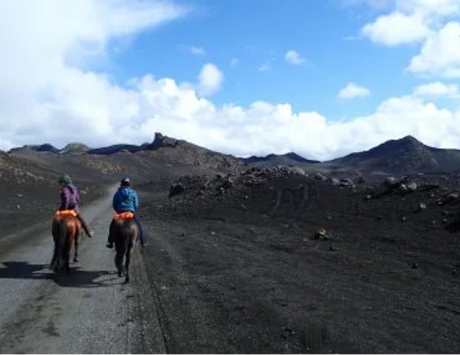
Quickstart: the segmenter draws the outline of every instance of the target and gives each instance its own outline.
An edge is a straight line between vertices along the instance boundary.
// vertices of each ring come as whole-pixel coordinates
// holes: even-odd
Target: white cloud
[[[295,152],[310,158],[327,159],[370,148],[383,141],[411,134],[432,146],[460,148],[460,112],[441,108],[426,99],[428,89],[414,89],[417,94],[387,99],[372,114],[340,122],[329,121],[318,112],[295,112],[288,103],[274,104],[264,102],[256,102],[244,107],[233,105],[217,105],[204,97],[220,89],[224,76],[215,65],[208,63],[200,71],[197,83],[180,83],[170,78],[159,78],[149,75],[131,79],[129,87],[121,87],[112,82],[109,75],[90,71],[83,66],[71,66],[68,61],[70,55],[79,57],[79,62],[85,64],[88,51],[105,55],[107,45],[114,37],[135,34],[183,16],[186,10],[176,7],[165,1],[134,2],[130,1],[57,1],[48,7],[35,1],[2,1],[5,11],[0,11],[0,78],[0,114],[2,125],[0,132],[0,148],[7,149],[18,145],[48,142],[60,147],[71,141],[79,141],[94,147],[123,142],[137,144],[152,140],[156,131],[226,153],[244,155]]]
[[[458,20],[460,12],[460,0],[392,0],[393,12],[380,16],[374,21],[365,25],[361,30],[361,34],[376,43],[391,46],[421,42],[422,46],[420,53],[412,58],[406,71],[423,76],[434,76],[448,78],[455,78],[460,77],[460,24]]]
[[[460,24],[456,22],[449,22],[437,33],[429,38],[422,47],[421,52],[417,56],[413,57],[407,69],[411,72],[416,73],[451,78],[456,78],[460,77]]]
[[[373,7],[371,8],[380,9],[384,9],[389,7],[394,4],[393,3],[394,0],[342,0],[343,4],[347,6],[351,6],[366,5]]]
[[[199,79],[198,90],[202,95],[211,95],[217,92],[221,89],[224,80],[224,76],[217,66],[211,63],[208,63],[203,66],[199,75]]]
[[[204,55],[206,54],[205,50],[201,47],[192,46],[188,49],[190,49],[190,53],[194,55]]]
[[[460,13],[460,1],[458,0],[395,0],[396,10],[408,13],[419,13],[429,20],[431,20],[435,18],[439,18],[455,16]]]
[[[339,91],[338,98],[341,100],[348,100],[361,97],[365,97],[370,95],[370,91],[366,88],[358,85],[354,83],[350,82],[351,83],[348,83],[346,87],[345,87]]]
[[[285,59],[289,64],[296,65],[300,65],[304,63],[305,63],[306,60],[296,51],[294,50],[288,50],[285,55]]]
[[[407,15],[399,12],[393,12],[391,14],[379,17],[375,22],[365,25],[360,32],[366,37],[370,38],[373,42],[389,46],[393,46],[420,41],[428,37],[430,30],[425,24],[422,16],[418,14]]]
[[[270,71],[272,69],[271,66],[270,62],[268,61],[262,64],[262,65],[258,67],[258,70],[262,72]]]
[[[434,83],[424,84],[419,86],[415,88],[413,92],[414,96],[421,97],[446,97],[455,98],[459,97],[459,89],[458,85],[454,84],[446,84],[439,82],[432,82]]]

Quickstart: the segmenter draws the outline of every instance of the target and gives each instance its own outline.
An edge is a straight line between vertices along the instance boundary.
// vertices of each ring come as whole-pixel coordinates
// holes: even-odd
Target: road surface
[[[50,229],[51,221],[25,230],[13,236],[0,238],[0,353],[165,353],[163,336],[158,323],[154,298],[151,293],[138,246],[135,247],[130,284],[125,284],[124,279],[117,277],[113,260],[114,252],[105,247],[107,231],[111,216],[111,199],[112,187],[106,197],[84,208],[82,212],[95,231],[95,237],[90,239],[85,236],[81,238],[79,263],[70,264],[73,270],[71,275],[54,275],[48,267],[52,254],[53,244]]]

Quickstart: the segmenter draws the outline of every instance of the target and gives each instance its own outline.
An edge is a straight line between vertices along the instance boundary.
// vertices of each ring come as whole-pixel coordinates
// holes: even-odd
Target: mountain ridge
[[[435,148],[426,145],[410,135],[397,139],[388,140],[366,151],[356,152],[334,159],[323,161],[308,159],[294,152],[283,154],[270,154],[264,157],[254,156],[243,158],[221,153],[184,140],[177,139],[155,132],[154,138],[152,142],[139,145],[129,144],[118,144],[97,148],[92,148],[80,143],[70,143],[60,150],[48,143],[40,145],[27,145],[23,147],[11,149],[8,153],[16,156],[40,154],[70,155],[75,156],[82,155],[106,157],[115,156],[119,154],[126,154],[133,157],[137,156],[142,159],[155,159],[170,164],[182,164],[188,166],[199,166],[223,169],[241,168],[243,166],[263,166],[267,167],[280,165],[301,167],[306,170],[317,171],[321,170],[328,171],[350,170],[366,172],[377,171],[387,173],[410,173],[451,171],[460,170],[460,150],[454,149]]]

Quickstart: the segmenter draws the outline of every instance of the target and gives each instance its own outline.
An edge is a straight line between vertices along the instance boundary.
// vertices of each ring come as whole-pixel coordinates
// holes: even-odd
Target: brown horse
[[[132,213],[127,213],[116,215],[113,220],[110,227],[111,240],[115,242],[116,255],[115,256],[115,264],[118,271],[118,276],[120,277],[125,276],[125,281],[129,283],[129,268],[131,252],[135,241],[139,238],[139,229],[136,222],[132,217]],[[125,263],[123,266],[123,261],[125,258]]]
[[[82,227],[80,220],[76,217],[76,213],[73,211],[57,211],[52,222],[52,233],[55,246],[52,260],[50,266],[53,271],[59,272],[64,268],[67,273],[71,272],[69,263],[70,253],[74,247],[74,262],[78,262],[78,240]]]

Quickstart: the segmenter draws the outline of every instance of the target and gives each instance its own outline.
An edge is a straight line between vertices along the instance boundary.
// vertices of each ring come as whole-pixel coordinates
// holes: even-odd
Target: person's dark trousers
[[[146,244],[146,241],[144,235],[143,228],[137,215],[135,214],[133,218],[136,222],[138,226],[139,230],[139,235],[140,241],[142,245]]]

